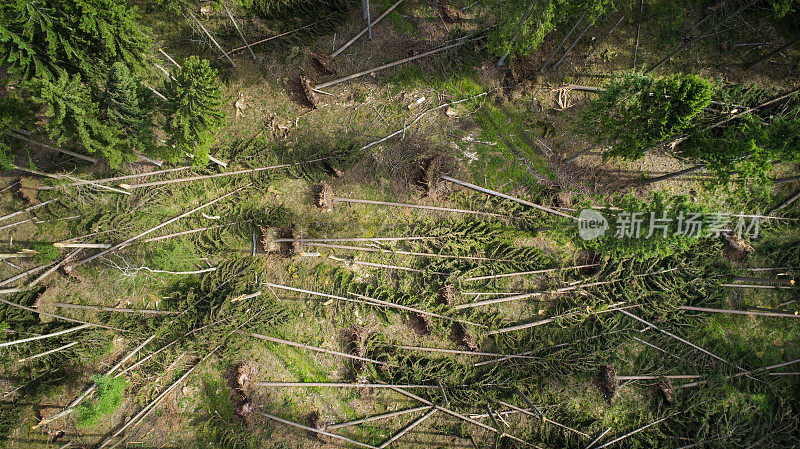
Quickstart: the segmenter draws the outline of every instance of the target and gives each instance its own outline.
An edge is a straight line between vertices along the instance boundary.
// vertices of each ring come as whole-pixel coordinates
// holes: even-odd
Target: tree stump
[[[317,185],[313,186],[313,191],[314,205],[318,208],[325,212],[331,212],[333,209],[333,200],[334,196],[332,187],[328,185],[322,184]]]

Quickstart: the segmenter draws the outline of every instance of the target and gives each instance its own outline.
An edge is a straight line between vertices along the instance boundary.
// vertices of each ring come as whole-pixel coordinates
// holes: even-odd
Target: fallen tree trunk
[[[13,346],[24,343],[43,339],[50,338],[75,332],[83,330],[94,326],[91,324],[84,324],[79,326],[48,334],[40,335],[13,341],[0,343],[0,348],[5,347]]]
[[[0,221],[3,221],[12,217],[35,210],[58,201],[58,199],[52,199],[47,201],[28,207],[22,210],[11,213],[0,217]]]
[[[368,358],[333,350],[326,349],[277,338],[255,333],[248,333],[237,331],[235,333],[276,343],[300,348],[312,351],[324,353],[361,361],[373,363],[385,366],[397,366],[397,365]]]
[[[43,419],[36,425],[31,428],[35,429],[38,428],[63,417],[73,412],[77,406],[97,389],[99,385],[95,382],[66,407],[59,412],[50,417]],[[147,344],[154,339],[156,335],[152,335],[141,344],[135,348],[132,352],[127,355],[104,374],[104,376],[109,376],[122,366],[125,362],[131,358],[141,349]]]
[[[800,318],[800,314],[796,313],[784,313],[772,312],[754,311],[740,310],[722,309],[687,306],[679,306],[678,309],[683,310],[717,313],[728,314],[737,314],[755,316],[781,317],[784,318]]]
[[[228,54],[214,38],[209,32],[195,16],[192,12],[187,10],[188,14],[201,29],[223,55],[224,55],[234,68],[237,67],[235,63]]]
[[[200,180],[235,175],[258,172],[268,170],[284,168],[290,167],[299,163],[293,163],[291,164],[285,164],[263,167],[252,169],[246,169],[229,172],[218,173],[209,175],[204,175],[168,180],[157,181],[132,185],[126,184],[120,184],[120,187],[129,190],[145,187],[157,186],[182,182]],[[308,163],[321,161],[329,158],[321,158],[308,161],[306,162]]]
[[[443,180],[474,190],[493,196],[495,196],[513,201],[525,205],[553,214],[570,219],[577,220],[577,218],[531,202],[482,187],[446,176],[440,176]]]
[[[373,68],[317,85],[312,87],[314,89],[321,89],[360,77],[369,74],[405,63],[444,51],[464,44],[469,41],[465,41],[460,42],[424,52],[424,53],[396,61]]]
[[[365,423],[382,419],[385,419],[412,413],[423,410],[427,410],[429,406],[421,406],[418,407],[380,414],[356,420],[344,422],[327,426],[327,429],[334,430],[336,429]]]
[[[251,182],[246,185],[236,189],[213,200],[158,225],[107,249],[79,261],[74,264],[77,267],[109,253],[113,252],[128,246],[133,242],[142,237],[194,213],[212,205],[222,200],[239,192],[245,188],[250,186]]]
[[[355,36],[341,47],[330,55],[330,58],[334,58],[338,55],[369,31],[369,27],[366,27]],[[373,21],[371,22],[370,26],[374,26],[378,23],[387,15],[393,11],[403,0],[398,0],[390,7]]]
[[[41,357],[49,355],[69,348],[73,346],[78,344],[79,342],[76,341],[69,343],[60,347],[24,358],[16,360],[19,363],[24,363],[31,360]]]
[[[175,315],[181,313],[177,311],[168,311],[145,309],[140,309],[120,308],[100,306],[84,305],[57,302],[52,304],[56,307],[70,309],[90,310],[100,312],[136,313],[142,314],[165,315]]]
[[[307,426],[283,419],[273,415],[263,412],[258,412],[260,415],[281,423],[305,430],[314,434],[320,434],[344,441],[354,445],[371,449],[378,449],[377,447],[356,441],[349,438],[319,429]]]

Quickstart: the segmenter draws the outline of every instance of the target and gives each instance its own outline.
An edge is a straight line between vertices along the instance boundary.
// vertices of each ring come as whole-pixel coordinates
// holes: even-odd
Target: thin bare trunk
[[[659,61],[644,72],[645,73],[651,72],[670,60],[670,59],[681,51],[690,46],[702,38],[702,36],[696,36],[692,38],[685,40],[675,49]],[[760,2],[760,0],[753,0],[748,2],[732,13],[724,18],[710,29],[709,32],[712,32],[718,29],[725,23],[742,12]]]
[[[542,320],[493,330],[487,333],[487,335],[493,335],[526,329],[537,326],[551,323],[555,321],[559,318],[578,314],[583,312],[574,311]],[[606,309],[591,313],[594,315],[615,311],[624,311],[625,308],[636,307],[632,305],[630,306],[618,307],[625,303],[621,302],[610,305],[608,309]]]
[[[537,357],[524,355],[506,354],[492,353],[486,352],[466,351],[441,348],[425,347],[402,345],[388,345],[395,348],[427,352],[433,352],[453,354],[461,355],[482,356],[528,359],[533,359]]]
[[[549,64],[552,59],[560,50],[585,17],[588,12],[583,12],[568,33],[557,47],[544,63],[538,73],[542,73],[547,69]]]
[[[414,384],[396,385],[377,383],[362,383],[358,382],[350,383],[324,382],[252,382],[253,385],[261,387],[288,388],[303,388],[320,387],[343,388],[409,388],[413,389],[428,388],[439,388],[435,385],[426,385]]]
[[[315,23],[308,24],[280,34],[251,43],[250,43],[249,47],[252,47],[256,45],[264,43],[269,41],[292,33],[312,26],[319,22],[313,22]],[[231,54],[240,51],[248,47],[246,46],[243,46],[232,49],[227,53]],[[223,55],[218,58],[223,58]]]
[[[26,277],[44,269],[47,268],[47,265],[41,265],[43,266],[36,267],[11,277],[1,282],[0,283],[0,287],[11,283],[15,281]]]
[[[54,265],[31,282],[27,287],[32,287],[34,286],[49,276],[77,255],[81,250],[81,248],[78,248],[66,256],[60,261]]]
[[[382,449],[386,447],[420,424],[431,416],[439,410],[435,406],[431,406],[426,414],[417,419],[406,426],[393,435],[378,447],[378,449]]]
[[[95,180],[79,180],[75,182],[64,184],[60,184],[56,186],[39,186],[37,190],[49,190],[56,189],[60,187],[78,186],[88,184],[99,184],[107,182],[112,182],[122,180],[131,179],[148,176],[152,176],[167,173],[184,170],[191,168],[192,167],[180,167],[150,172],[107,178]]]
[[[48,355],[67,349],[73,346],[78,344],[79,342],[75,341],[54,349],[47,351],[31,356],[24,358],[18,360],[18,363],[24,363],[31,360]]]
[[[100,312],[134,313],[142,314],[165,315],[175,315],[181,313],[176,311],[168,311],[145,309],[116,308],[112,307],[98,306],[73,304],[57,302],[52,305],[60,308],[73,309],[90,310]]]
[[[414,272],[423,273],[427,272],[432,274],[441,275],[449,275],[449,273],[429,271],[407,267],[385,264],[369,262],[339,258],[334,256],[328,255],[328,259],[334,260],[348,264],[362,265],[377,268],[382,268],[391,269]]]
[[[80,395],[75,399],[66,407],[52,416],[42,420],[37,425],[32,427],[35,429],[61,418],[73,412],[78,405],[98,388],[98,384],[95,382]],[[104,376],[109,376],[116,371],[146,345],[156,337],[152,335],[122,359],[104,374]]]
[[[197,180],[210,179],[227,176],[258,172],[266,170],[270,170],[290,167],[299,163],[293,163],[291,164],[285,164],[263,167],[252,169],[246,169],[229,172],[218,173],[209,175],[194,176],[192,177],[158,181],[131,185],[125,184],[120,184],[120,187],[129,190],[145,187],[149,187]],[[321,158],[308,161],[308,163],[321,161],[329,158]]]
[[[341,352],[303,344],[295,342],[277,338],[255,333],[249,333],[237,331],[237,334],[248,336],[276,343],[300,348],[312,351],[324,353],[361,361],[373,363],[385,366],[397,366],[397,365],[368,358]]]
[[[608,39],[619,24],[623,21],[625,17],[624,15],[620,17],[620,18],[604,37],[597,42],[592,49],[586,56],[587,58],[593,54],[600,46],[603,43]]]
[[[75,263],[75,266],[82,265],[92,260],[128,246],[133,242],[144,236],[192,214],[216,203],[239,192],[245,188],[250,186],[251,182],[246,185],[236,189],[213,200],[160,224],[124,241],[112,247],[81,260]]]
[[[380,414],[356,420],[344,422],[327,426],[327,429],[331,430],[361,424],[378,420],[385,419],[417,412],[423,410],[427,410],[429,406],[422,406],[418,407]]]
[[[0,302],[10,306],[31,312],[37,314],[59,319],[66,321],[71,322],[94,326],[110,330],[121,332],[127,332],[126,330],[96,323],[93,323],[75,319],[69,318],[59,315],[53,314],[38,310],[18,304],[8,301],[4,299],[0,298]],[[16,291],[20,291],[18,288]]]
[[[625,310],[620,309],[620,312],[664,334],[689,346],[715,359],[734,367],[740,371],[745,371],[744,369],[734,364],[729,361],[718,356],[672,333],[662,329],[647,321]]]
[[[201,232],[208,230],[231,226],[233,224],[223,224],[184,231],[168,234],[166,235],[142,240],[143,243],[158,241],[168,239],[174,237],[186,235]]]
[[[53,199],[28,207],[22,210],[11,213],[0,217],[0,222],[10,218],[35,210],[58,201],[58,199]]]
[[[466,422],[498,434],[527,445],[532,445],[519,438],[494,427],[484,424],[461,414],[440,406],[438,406],[423,398],[398,387],[390,386],[391,390],[418,401],[429,406],[433,406],[437,409],[447,414],[460,419]]]
[[[547,423],[548,422],[562,428],[582,436],[589,439],[589,435],[585,433],[567,426],[563,424],[559,423],[548,418],[542,414],[537,414],[505,402],[498,400],[497,402],[500,404],[530,416],[541,419],[543,422]],[[523,395],[519,395],[527,402],[528,406],[536,410],[535,406],[530,402],[528,398]]]
[[[797,191],[794,195],[789,198],[784,202],[775,208],[774,210],[781,210],[787,207],[799,199],[800,199],[800,191]]]
[[[756,66],[770,59],[784,50],[800,42],[800,38],[797,38],[788,42],[756,60],[750,63],[746,64],[746,69],[751,69]]]
[[[354,199],[339,197],[334,197],[333,202],[340,202],[362,204],[382,205],[387,206],[409,208],[439,211],[472,214],[496,217],[513,218],[505,215],[487,212],[449,208],[414,204],[376,201],[372,200]]]
[[[349,438],[319,429],[310,427],[290,421],[278,417],[264,412],[258,412],[260,415],[281,423],[298,428],[317,434],[320,434],[344,441],[357,446],[373,449],[378,449],[377,447],[356,441]]]
[[[699,307],[687,306],[679,306],[678,309],[683,310],[729,314],[737,314],[755,316],[781,317],[784,318],[800,318],[800,314],[792,313],[763,312],[759,311],[734,310],[728,309],[720,309]]]
[[[13,132],[7,132],[7,134],[17,139],[24,141],[28,143],[34,144],[46,149],[65,154],[89,162],[93,164],[98,164],[99,160],[95,158],[63,149],[45,144],[28,138],[20,134]]]
[[[94,325],[88,324],[78,326],[49,334],[40,335],[23,339],[7,342],[0,343],[0,348],[5,347],[13,346],[24,343],[43,339],[50,338],[75,332],[83,330],[93,326]]]
[[[222,2],[224,10],[234,26],[243,42],[251,54],[253,60],[256,60],[256,57],[250,46],[244,36],[233,16],[229,10],[224,2]]]
[[[379,252],[412,256],[419,257],[424,257],[441,258],[457,260],[474,260],[485,261],[506,262],[513,263],[518,261],[509,259],[489,258],[478,256],[462,256],[447,254],[426,253],[410,251],[377,248],[342,245],[319,243],[308,243],[308,246],[331,248],[357,251],[374,252]]]
[[[548,70],[555,70],[563,61],[577,44],[583,37],[588,30],[592,25],[591,23],[584,28],[578,36],[567,49],[565,52]]]
[[[331,58],[334,58],[342,52],[356,41],[362,36],[370,30],[367,26],[355,36],[341,47],[330,55]],[[398,0],[382,14],[375,19],[375,20],[371,22],[371,26],[375,26],[379,22],[387,15],[397,7],[404,0]]]
[[[638,49],[639,45],[640,37],[641,26],[643,18],[643,0],[640,0],[640,5],[637,23],[637,28],[636,32],[635,45],[633,57],[632,70],[635,71],[638,53]]]
[[[579,269],[591,267],[599,266],[599,264],[588,264],[586,265],[582,265],[570,267],[539,270],[523,272],[508,273],[474,277],[466,278],[462,280],[465,282],[500,278],[504,277],[519,276],[537,274],[555,272],[564,271],[574,269]]]
[[[654,178],[648,179],[640,183],[643,185],[651,185],[656,183],[665,181],[679,177],[685,175],[697,172],[702,170],[705,168],[705,164],[701,164],[682,170]]]
[[[577,218],[554,210],[531,202],[482,187],[446,176],[441,176],[441,179],[455,184],[493,196],[495,196],[506,199],[556,215],[570,219],[577,220]]]
[[[180,69],[181,67],[174,59],[161,48],[159,46],[158,51],[161,53],[173,64]]]
[[[369,74],[408,62],[428,56],[463,45],[468,41],[465,40],[460,42],[442,47],[422,53],[421,54],[406,58],[363,71],[320,84],[312,87],[315,89],[321,89],[360,77]]]
[[[192,12],[187,10],[188,14],[201,29],[217,48],[227,59],[235,69],[236,65],[235,63],[228,54],[214,38],[210,33],[203,25],[195,16]],[[247,47],[249,48],[249,44]]]
[[[596,449],[601,449],[611,445],[622,440],[642,431],[650,427],[658,424],[662,422],[676,414],[678,412],[674,412],[669,415],[639,428],[633,431],[621,436],[602,445],[597,447]]]
[[[590,449],[607,434],[611,431],[611,427],[609,427],[596,438],[591,442],[587,445],[585,449]]]

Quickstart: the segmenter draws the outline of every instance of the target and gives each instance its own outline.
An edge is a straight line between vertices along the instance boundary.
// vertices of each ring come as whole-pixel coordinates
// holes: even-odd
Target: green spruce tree
[[[486,0],[490,9],[498,13],[497,25],[490,31],[488,39],[488,47],[490,52],[498,56],[526,55],[539,47],[546,37],[559,23],[571,17],[577,17],[586,12],[585,19],[589,23],[593,23],[596,19],[614,8],[613,0],[580,0],[576,1],[562,0],[530,0],[518,1],[496,0]]]
[[[607,154],[633,160],[641,158],[647,150],[666,139],[688,130],[694,123],[695,117],[710,103],[713,89],[709,81],[699,76],[678,74],[656,80],[647,76],[635,74],[617,79],[605,86],[606,90],[591,104],[584,116],[582,129],[611,143],[612,148]]]
[[[137,70],[143,67],[143,54],[149,45],[146,29],[137,23],[138,11],[121,0],[8,0],[0,3],[0,61],[16,88],[9,94],[19,99],[30,97],[46,106],[48,119],[46,127],[51,135],[60,141],[68,139],[83,146],[89,153],[99,153],[108,159],[110,165],[115,166],[128,157],[123,146],[117,145],[122,131],[112,122],[106,122],[99,104],[102,100],[102,90],[93,88],[105,82],[107,68],[115,62],[120,61]]]
[[[191,56],[183,63],[182,67],[173,74],[174,79],[167,84],[166,94],[168,101],[165,114],[167,118],[165,130],[170,137],[169,142],[171,148],[165,156],[175,161],[186,153],[193,156],[195,163],[200,165],[208,163],[208,154],[216,140],[216,133],[224,122],[224,115],[221,109],[222,101],[222,89],[219,83],[217,73],[206,60]]]
[[[152,115],[148,106],[150,98],[149,92],[135,79],[127,66],[123,62],[118,62],[113,65],[109,74],[106,89],[106,109],[109,120],[118,125],[124,136],[121,152],[126,153],[137,151],[148,153],[154,148],[154,137],[152,129]]]

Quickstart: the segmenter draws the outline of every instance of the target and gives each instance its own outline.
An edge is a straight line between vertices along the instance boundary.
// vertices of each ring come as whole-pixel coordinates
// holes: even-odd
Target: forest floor
[[[337,196],[509,213],[520,210],[451,185],[425,186],[423,163],[434,161],[451,176],[549,206],[568,208],[580,203],[602,204],[614,194],[629,192],[644,200],[652,190],[689,195],[694,202],[719,211],[751,209],[742,193],[708,188],[705,172],[641,188],[637,181],[678,171],[691,165],[663,150],[633,162],[603,158],[599,147],[568,163],[562,160],[597,144],[578,130],[577,118],[594,94],[564,88],[570,85],[601,86],[609,76],[650,65],[680,43],[682,34],[702,24],[705,8],[677,17],[669,2],[656,2],[643,22],[637,47],[637,7],[627,6],[591,27],[556,70],[537,73],[573,25],[561,24],[538,50],[501,68],[477,41],[444,53],[323,89],[313,110],[305,104],[297,78],[304,73],[314,84],[413,55],[489,26],[466,2],[444,2],[446,9],[410,0],[373,29],[373,40],[362,38],[333,60],[338,74],[323,75],[312,61],[312,52],[327,54],[361,30],[360,10],[349,10],[336,27],[277,39],[254,47],[255,61],[245,49],[234,54],[235,69],[182,17],[167,18],[160,12],[145,12],[145,21],[157,39],[154,45],[179,61],[192,54],[206,57],[219,69],[226,94],[226,123],[211,154],[237,167],[252,168],[346,153],[352,156],[341,167],[301,164],[286,173],[222,178],[138,190],[132,195],[109,195],[86,189],[40,191],[39,201],[65,194],[70,198],[38,215],[42,221],[0,230],[7,245],[59,241],[98,232],[86,242],[114,243],[253,181],[256,188],[177,223],[164,233],[220,225],[208,235],[144,243],[81,268],[77,277],[51,275],[34,298],[38,311],[66,313],[57,303],[163,310],[184,293],[204,286],[158,270],[178,272],[218,267],[220,286],[240,276],[221,271],[226,261],[256,253],[261,272],[234,296],[256,291],[282,305],[280,314],[256,302],[236,314],[262,323],[251,331],[336,351],[349,347],[353,328],[361,335],[379,334],[385,344],[499,352],[506,343],[471,344],[484,331],[470,328],[466,340],[453,335],[453,325],[269,287],[266,282],[326,293],[340,287],[331,272],[346,267],[356,281],[371,279],[421,297],[417,305],[437,310],[442,280],[409,280],[396,270],[371,270],[353,261],[426,269],[458,267],[459,273],[488,273],[398,254],[303,246],[299,257],[263,253],[258,229],[242,231],[244,216],[308,237],[377,237],[448,231],[468,223],[445,212],[336,203],[332,212],[324,213],[313,205],[314,186],[324,180]],[[331,424],[421,405],[386,389],[283,388],[237,385],[237,379],[278,382],[344,382],[370,377],[339,358],[235,334],[214,334],[210,342],[169,348],[144,369],[129,372],[127,395],[121,406],[90,427],[79,427],[71,417],[32,431],[31,426],[62,408],[141,341],[144,334],[97,331],[81,340],[80,363],[55,359],[47,363],[66,363],[62,375],[31,404],[17,402],[16,365],[0,368],[2,402],[15,410],[12,423],[4,423],[6,448],[61,447],[68,439],[74,447],[94,447],[197,362],[215,343],[227,343],[125,435],[127,448],[204,447],[324,448],[344,446],[341,442],[279,424],[255,412],[240,417],[233,408],[243,397],[261,411],[308,425]],[[731,23],[731,29],[702,41],[660,68],[657,73],[695,73],[728,85],[755,86],[770,93],[798,87],[800,49],[788,49],[774,61],[746,71],[741,64],[770,49],[751,45],[755,26],[761,41],[779,44],[787,38],[759,11]],[[540,385],[552,416],[578,416],[591,438],[563,435],[564,446],[585,445],[609,426],[630,429],[657,416],[648,382],[622,383],[612,403],[605,399],[593,376],[567,372]],[[718,349],[750,345],[758,367],[798,357],[797,331],[784,321],[716,314],[691,331],[694,338]],[[554,224],[528,211],[522,230],[498,231],[513,257],[539,257],[563,267],[579,265],[586,255],[557,236],[530,231],[533,226]],[[397,447],[490,447],[495,435],[438,412],[395,443]],[[128,163],[119,170],[75,168],[74,162],[33,148],[17,165],[93,178],[159,170],[144,162]],[[557,308],[554,300],[510,302],[475,313],[490,322],[516,322],[549,315]],[[340,435],[377,446],[426,410],[338,430]],[[524,292],[582,278],[577,274],[504,279],[484,285],[463,283],[464,291]],[[733,290],[728,303],[772,308],[790,296],[782,291]],[[222,9],[200,18],[225,49],[242,45]],[[248,41],[275,34],[273,24],[234,10]],[[68,310],[70,318],[123,326],[134,318],[117,319],[89,310]],[[38,261],[11,259],[0,267],[0,280],[39,265]],[[0,210],[9,213],[28,206],[22,198],[3,192]],[[797,189],[796,182],[777,187],[767,200],[779,204]],[[163,180],[216,172],[214,167],[184,170],[150,179]],[[475,408],[469,417],[516,432],[515,428]],[[634,360],[648,348],[633,344],[618,349],[621,359]],[[472,364],[476,356],[434,354],[443,363]],[[793,175],[796,166],[776,164],[774,177]],[[469,249],[449,243],[435,250],[466,255]],[[507,420],[539,425],[536,418],[512,413]],[[535,334],[551,345],[560,342],[555,334]],[[758,266],[763,259],[757,254],[739,267]],[[12,185],[19,176],[2,175],[0,186]],[[152,60],[167,69],[169,63],[155,50]],[[383,11],[393,2],[373,1],[374,11]],[[144,326],[154,332],[164,323],[153,319]],[[376,145],[371,144],[401,129],[403,134]],[[243,116],[237,116],[234,102],[244,99]],[[492,296],[460,296],[461,303]],[[501,219],[496,222],[512,228],[516,221]],[[452,401],[477,400],[465,393]],[[372,249],[385,246],[343,242]]]

